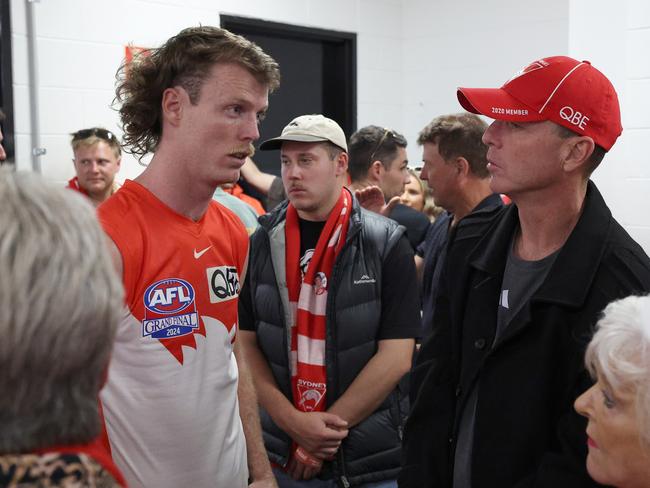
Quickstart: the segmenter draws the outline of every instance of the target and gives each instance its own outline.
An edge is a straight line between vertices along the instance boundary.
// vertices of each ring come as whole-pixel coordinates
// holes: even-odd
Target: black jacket
[[[382,262],[403,234],[405,229],[390,220],[362,209],[355,198],[346,242],[333,267],[327,306],[326,366],[327,372],[327,407],[333,404],[346,390],[377,351],[377,337],[381,319]],[[278,387],[288,399],[292,398],[289,358],[290,347],[288,319],[288,295],[285,282],[284,253],[284,228],[287,202],[260,218],[260,226],[251,238],[251,249],[247,285],[250,289],[252,310],[246,313],[254,318],[258,345],[269,364]],[[408,410],[408,396],[397,387],[372,414],[350,430],[340,449],[335,461],[324,466],[323,478],[333,477],[352,486],[359,484],[396,478],[401,462],[401,435]],[[287,464],[292,440],[273,421],[268,413],[261,408],[262,429],[266,448],[271,461],[283,465]]]
[[[458,228],[448,255],[434,320],[434,334],[423,346],[413,373],[413,382],[420,386],[405,432],[404,463],[399,486],[403,488],[452,487],[454,453],[462,408],[473,386],[478,388],[472,460],[472,488],[523,487],[575,488],[595,485],[586,472],[586,421],[573,411],[573,401],[592,383],[584,367],[584,352],[600,313],[609,302],[627,295],[650,292],[650,259],[613,218],[596,187],[590,181],[583,212],[576,226],[560,251],[544,282],[514,318],[493,348],[498,304],[503,273],[512,236],[519,224],[516,205],[464,220]]]

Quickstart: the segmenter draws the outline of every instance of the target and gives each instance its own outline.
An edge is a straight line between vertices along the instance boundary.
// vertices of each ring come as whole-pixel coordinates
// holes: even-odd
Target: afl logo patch
[[[142,322],[142,336],[160,339],[176,337],[192,333],[193,330],[198,328],[198,316],[195,301],[195,292],[190,282],[177,278],[169,278],[155,282],[146,289],[143,298],[145,309],[145,316]]]
[[[206,269],[210,298],[210,303],[218,303],[230,300],[238,297],[240,292],[239,276],[236,267],[232,266],[221,266]]]

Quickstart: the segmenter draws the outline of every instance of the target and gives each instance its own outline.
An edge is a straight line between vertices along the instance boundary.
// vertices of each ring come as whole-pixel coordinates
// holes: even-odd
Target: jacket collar
[[[589,180],[583,211],[575,227],[559,252],[545,281],[531,299],[579,307],[583,304],[589,291],[583,284],[591,281],[596,273],[604,251],[612,222],[612,216],[600,193],[593,182]],[[511,239],[518,225],[518,209],[513,203],[488,231],[469,254],[468,260],[471,266],[490,275],[501,277],[504,271]]]

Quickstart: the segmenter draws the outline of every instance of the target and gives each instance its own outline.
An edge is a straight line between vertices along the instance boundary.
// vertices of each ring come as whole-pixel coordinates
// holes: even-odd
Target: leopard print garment
[[[0,456],[0,488],[119,488],[120,486],[109,472],[93,459],[85,454],[63,454],[54,452],[41,455],[29,454]]]

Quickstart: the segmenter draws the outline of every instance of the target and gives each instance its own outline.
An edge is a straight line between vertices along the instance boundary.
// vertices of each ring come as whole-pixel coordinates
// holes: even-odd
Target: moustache
[[[252,143],[247,144],[249,145],[234,148],[228,152],[229,156],[232,156],[240,158],[251,157],[255,154],[255,148]]]

